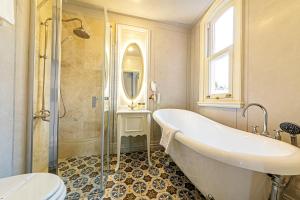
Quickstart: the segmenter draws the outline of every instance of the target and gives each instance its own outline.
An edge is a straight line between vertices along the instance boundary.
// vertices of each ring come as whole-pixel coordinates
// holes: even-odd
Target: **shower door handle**
[[[97,102],[99,99],[100,98],[96,96],[92,96],[92,108],[96,108],[97,104]],[[109,97],[104,97],[104,101],[108,101],[109,99]]]
[[[99,98],[96,96],[92,96],[92,108],[95,108],[97,104],[97,102]]]

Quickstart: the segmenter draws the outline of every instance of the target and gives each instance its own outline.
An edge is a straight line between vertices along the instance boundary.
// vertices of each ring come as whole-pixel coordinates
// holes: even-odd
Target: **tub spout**
[[[245,117],[245,114],[249,107],[253,106],[257,106],[257,107],[261,108],[264,114],[264,121],[263,132],[260,134],[267,136],[269,135],[268,128],[268,113],[266,108],[260,104],[256,103],[251,103],[249,104],[243,109],[242,116]]]

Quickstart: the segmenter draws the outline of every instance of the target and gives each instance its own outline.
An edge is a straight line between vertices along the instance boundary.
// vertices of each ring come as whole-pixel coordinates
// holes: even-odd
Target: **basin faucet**
[[[129,104],[128,107],[132,110],[134,110],[135,106],[136,108],[137,106],[138,105],[134,104],[133,100],[130,106]]]
[[[263,132],[260,134],[263,135],[268,136],[269,135],[268,128],[268,116],[267,109],[263,106],[261,104],[255,103],[251,103],[249,104],[243,109],[242,116],[245,117],[245,114],[249,107],[253,106],[257,106],[257,107],[261,108],[264,113],[264,121]]]

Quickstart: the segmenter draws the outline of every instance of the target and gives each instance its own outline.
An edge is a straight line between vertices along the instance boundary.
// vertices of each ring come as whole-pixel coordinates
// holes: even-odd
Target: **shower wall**
[[[40,24],[46,21],[46,19],[52,17],[52,0],[45,1],[39,0],[37,3],[37,17],[35,23],[36,30],[35,31],[36,36],[35,45],[35,64],[34,71],[33,112],[34,115],[38,115],[42,107],[42,101],[43,93],[42,95],[43,81],[43,71],[44,59],[40,58],[40,55],[44,55],[45,39],[45,33],[44,26]],[[36,118],[33,122],[33,157],[32,168],[33,172],[48,172],[49,148],[49,122],[44,121],[40,118]],[[48,21],[48,43],[46,64],[45,71],[45,108],[50,111],[50,81],[51,59],[51,52],[52,30],[52,21]]]
[[[59,123],[59,159],[73,156],[92,155],[100,155],[100,140],[102,93],[102,76],[104,68],[104,20],[102,11],[85,12],[82,8],[63,6],[63,19],[80,18],[83,22],[84,27],[90,35],[90,39],[82,39],[73,34],[73,29],[79,27],[80,23],[77,21],[62,24],[61,68],[60,84],[62,97],[60,104],[60,113],[61,117]],[[63,101],[66,109],[66,115],[63,117]],[[92,98],[96,99],[94,107],[92,104]]]

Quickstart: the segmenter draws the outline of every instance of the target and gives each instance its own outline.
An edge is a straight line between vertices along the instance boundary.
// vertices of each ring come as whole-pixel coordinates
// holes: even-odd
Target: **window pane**
[[[213,31],[214,29],[213,38],[213,53],[215,53],[233,44],[233,35],[234,9],[235,8],[231,7],[225,11],[216,21],[213,25]]]
[[[229,53],[226,53],[212,60],[210,64],[210,72],[209,76],[210,84],[210,95],[219,94],[225,94],[229,93],[229,76],[230,64]]]

